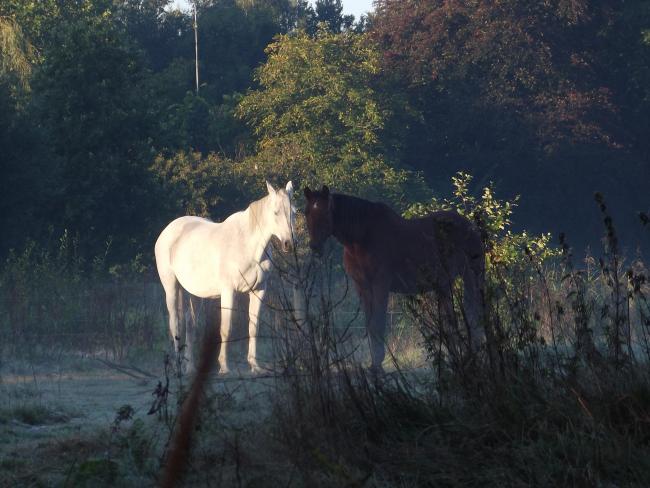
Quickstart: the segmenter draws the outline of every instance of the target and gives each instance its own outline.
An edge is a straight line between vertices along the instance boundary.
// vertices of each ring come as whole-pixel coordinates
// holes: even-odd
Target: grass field
[[[260,328],[261,361],[267,372],[251,377],[246,364],[247,329],[244,312],[237,314],[232,339],[233,374],[221,377],[212,371],[201,395],[190,451],[183,453],[184,486],[557,486],[650,487],[650,432],[649,319],[647,271],[642,262],[603,261],[598,267],[575,269],[567,257],[550,265],[494,269],[488,286],[486,326],[494,327],[497,355],[491,358],[484,350],[475,356],[450,354],[449,325],[439,315],[434,296],[415,301],[393,299],[385,377],[369,374],[367,343],[355,298],[329,267],[317,277],[320,285],[309,287],[309,312],[298,320],[278,283],[269,297]],[[177,431],[179,409],[193,381],[167,354],[166,321],[160,289],[145,279],[107,284],[81,275],[56,292],[49,288],[47,272],[40,282],[21,288],[29,279],[2,281],[4,337],[0,369],[0,486],[156,486],[166,465],[173,433]],[[198,322],[210,321],[209,306],[195,307]],[[457,320],[462,321],[460,301]]]

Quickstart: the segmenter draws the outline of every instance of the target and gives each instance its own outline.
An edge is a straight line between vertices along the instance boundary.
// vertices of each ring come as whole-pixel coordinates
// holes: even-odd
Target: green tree
[[[22,30],[13,18],[0,16],[0,77],[8,83],[11,77],[25,89],[28,85],[29,79],[31,75],[32,67],[32,60],[34,56],[34,48],[26,38]]]
[[[309,0],[297,0],[296,4],[294,26],[298,29],[312,34],[317,31],[316,15],[314,9]]]
[[[386,94],[378,92],[375,86],[380,73],[379,53],[363,35],[349,33],[337,34],[321,31],[314,39],[303,32],[278,37],[267,49],[269,60],[258,70],[257,77],[260,89],[249,92],[240,103],[238,112],[249,124],[257,137],[257,154],[250,161],[262,174],[279,175],[309,184],[326,183],[337,189],[399,202],[412,198],[417,198],[423,189],[417,177],[408,171],[394,167],[385,157],[386,152],[382,142],[382,133],[391,113],[390,101]],[[407,196],[404,188],[407,183],[412,183],[411,194]]]
[[[247,7],[243,6],[232,0],[217,2],[199,9],[199,64],[202,96],[215,103],[220,103],[224,95],[245,91],[251,84],[254,69],[265,60],[264,49],[272,40],[275,35],[282,32],[283,28],[281,20],[274,9],[266,7],[263,1]]]
[[[23,245],[27,236],[41,236],[46,226],[43,209],[48,207],[58,190],[56,168],[51,154],[43,142],[45,138],[38,124],[34,124],[30,116],[29,105],[31,92],[30,88],[36,55],[34,47],[14,18],[0,15],[0,175],[0,225],[4,230],[0,235],[0,256],[10,248]]]
[[[313,6],[308,0],[297,0],[295,8],[295,17],[294,26],[299,29],[304,31],[313,36],[318,32],[319,28],[324,28],[333,33],[338,33],[351,30],[355,27],[355,31],[362,31],[366,21],[362,18],[359,24],[354,24],[355,19],[353,15],[343,15],[343,6],[341,0],[317,0]]]
[[[213,153],[204,156],[198,152],[179,151],[169,156],[157,155],[151,169],[163,187],[176,215],[198,215],[218,221],[222,220],[234,212],[245,208],[253,198],[258,196],[262,182],[253,182],[246,170],[246,166]]]
[[[354,22],[354,15],[343,15],[343,6],[341,0],[316,0],[315,5],[315,24],[324,23],[330,32],[336,33],[351,29]]]
[[[252,83],[253,70],[265,59],[264,49],[274,36],[285,29],[292,11],[289,2],[284,0],[266,1],[223,0],[216,2],[198,2],[199,62],[200,89],[198,95],[195,90],[194,35],[191,27],[193,19],[177,11],[162,14],[158,21],[158,40],[145,50],[154,72],[147,82],[159,127],[155,137],[155,145],[172,153],[181,150],[190,152],[197,150],[204,154],[217,151],[232,156],[237,152],[241,141],[249,135],[246,126],[233,117],[233,106],[238,98]]]
[[[98,16],[90,15],[59,23],[56,32],[49,34],[56,40],[43,53],[44,61],[34,81],[37,110],[35,114],[47,131],[53,152],[61,163],[62,186],[60,203],[50,209],[52,221],[80,235],[88,253],[97,252],[109,236],[113,236],[115,255],[128,256],[147,243],[145,237],[151,232],[148,225],[157,225],[151,215],[157,215],[157,196],[147,169],[154,154],[151,144],[154,122],[144,85],[147,74],[141,52],[134,47],[109,12]]]
[[[169,6],[171,0],[122,0],[112,8],[116,21],[124,25],[126,32],[124,33],[144,51],[150,68],[155,72],[159,72],[169,66],[175,59],[182,58],[193,59],[194,39],[191,16],[185,14],[177,10],[166,10]],[[194,85],[187,85],[188,89]]]
[[[650,156],[650,141],[647,135],[647,129],[650,125],[650,2],[642,0],[634,0],[621,3],[617,15],[613,16],[603,29],[599,37],[598,66],[599,70],[598,77],[612,89],[613,100],[618,108],[623,127],[620,136],[628,148],[639,153],[642,160],[647,161]]]
[[[591,212],[592,193],[602,188],[613,207],[628,210],[624,227],[630,231],[634,225],[631,210],[645,205],[637,196],[646,193],[641,182],[649,180],[650,172],[642,147],[640,133],[648,125],[646,108],[648,48],[642,44],[644,21],[647,29],[647,1],[611,2],[568,1],[526,2],[515,0],[492,2],[473,0],[455,2],[406,0],[402,1],[379,0],[370,33],[380,47],[384,70],[396,75],[392,90],[404,93],[416,115],[403,124],[403,161],[423,171],[431,185],[442,193],[441,184],[461,169],[475,175],[478,182],[494,181],[505,194],[525,194],[518,215],[535,230],[571,231],[573,243],[596,244],[598,220]]]

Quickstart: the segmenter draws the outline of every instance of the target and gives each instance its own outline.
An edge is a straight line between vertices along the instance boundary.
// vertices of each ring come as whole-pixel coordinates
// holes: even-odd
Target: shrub
[[[4,338],[3,345],[11,348],[15,354],[53,353],[61,348],[93,352],[102,351],[123,358],[133,346],[150,350],[159,340],[163,328],[159,327],[162,310],[159,290],[151,288],[146,277],[146,268],[137,255],[129,264],[110,265],[107,258],[110,251],[110,242],[106,244],[106,251],[89,262],[78,255],[77,248],[78,239],[64,232],[56,244],[48,248],[29,241],[22,251],[12,251],[0,268],[0,332]]]
[[[551,258],[559,256],[559,250],[551,246],[551,233],[546,233],[535,236],[528,234],[525,230],[521,232],[513,232],[511,217],[519,199],[518,195],[514,200],[502,200],[497,198],[492,184],[484,187],[479,198],[472,195],[469,189],[473,176],[459,171],[452,181],[454,187],[453,196],[448,199],[433,198],[427,203],[417,203],[409,207],[404,215],[409,218],[421,216],[440,210],[455,210],[476,223],[482,233],[487,252],[487,265],[488,271],[497,265],[513,270],[526,268],[532,259],[538,262],[545,262]]]

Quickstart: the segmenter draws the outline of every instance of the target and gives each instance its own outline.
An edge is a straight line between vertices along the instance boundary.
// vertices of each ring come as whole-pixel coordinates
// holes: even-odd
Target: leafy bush
[[[511,229],[512,223],[511,217],[519,197],[512,200],[502,200],[497,198],[492,184],[484,187],[479,198],[472,195],[469,188],[473,176],[459,171],[452,181],[454,187],[453,196],[449,199],[438,199],[434,197],[429,202],[413,204],[404,214],[408,218],[423,216],[434,211],[445,210],[455,210],[476,223],[482,233],[487,252],[487,270],[491,269],[498,265],[506,269],[519,271],[523,268],[527,268],[531,260],[541,263],[559,255],[559,250],[551,246],[551,233],[546,233],[535,236],[529,234],[525,231],[515,232]]]
[[[106,244],[106,252],[89,262],[78,254],[78,239],[64,232],[56,244],[49,248],[30,241],[21,252],[12,251],[0,268],[0,333],[4,337],[3,346],[13,348],[14,354],[52,353],[60,348],[81,350],[86,352],[109,351],[118,358],[126,355],[132,347],[151,349],[157,343],[164,328],[159,327],[162,309],[159,289],[151,286],[146,278],[145,269],[139,256],[124,265],[109,265],[107,258],[110,250],[110,242]]]

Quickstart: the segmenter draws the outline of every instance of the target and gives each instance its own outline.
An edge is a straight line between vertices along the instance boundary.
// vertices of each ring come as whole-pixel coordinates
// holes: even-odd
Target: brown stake
[[[192,432],[198,416],[201,397],[207,379],[215,362],[218,348],[218,327],[209,327],[203,342],[197,372],[188,396],[184,402],[178,423],[170,446],[170,450],[160,486],[164,488],[172,488],[177,486],[181,480],[189,455],[192,439]]]

